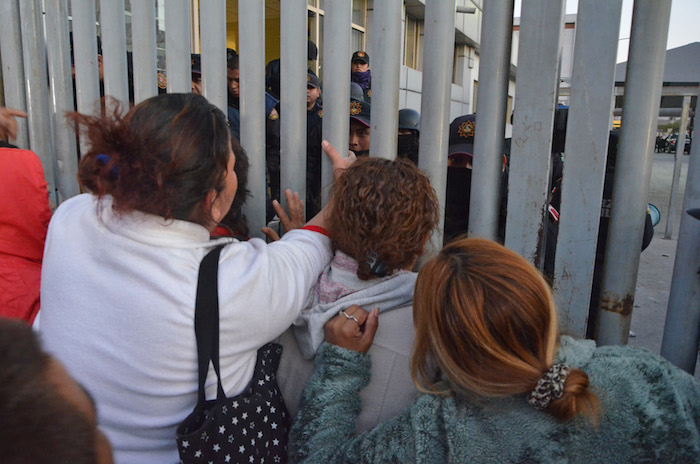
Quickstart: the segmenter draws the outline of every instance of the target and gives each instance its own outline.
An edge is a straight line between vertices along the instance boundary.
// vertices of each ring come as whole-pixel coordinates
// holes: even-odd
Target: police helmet
[[[351,100],[360,101],[364,101],[364,96],[363,91],[360,85],[354,82],[350,82],[350,98]]]
[[[398,113],[398,130],[405,130],[420,131],[420,113],[412,109],[401,109]]]

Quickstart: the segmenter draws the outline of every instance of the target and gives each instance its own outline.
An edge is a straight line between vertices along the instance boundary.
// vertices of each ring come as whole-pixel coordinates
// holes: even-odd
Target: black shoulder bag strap
[[[197,341],[199,382],[198,401],[197,407],[203,406],[205,402],[205,385],[210,361],[212,362],[218,380],[217,395],[217,400],[226,397],[221,382],[219,363],[219,311],[218,288],[218,269],[219,257],[224,245],[219,245],[209,252],[203,259],[200,265],[195,310],[195,332]]]

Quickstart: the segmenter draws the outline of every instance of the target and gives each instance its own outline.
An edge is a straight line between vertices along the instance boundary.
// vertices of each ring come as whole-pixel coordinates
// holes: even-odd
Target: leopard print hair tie
[[[570,371],[570,367],[566,364],[561,363],[557,364],[553,364],[542,377],[538,381],[535,387],[528,396],[528,403],[539,410],[545,410],[554,399],[559,399],[563,394],[565,381]]]

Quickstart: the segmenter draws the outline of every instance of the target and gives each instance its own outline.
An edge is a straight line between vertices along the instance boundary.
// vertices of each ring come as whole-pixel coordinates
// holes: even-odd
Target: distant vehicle
[[[673,133],[667,140],[666,150],[670,153],[676,153],[676,149],[678,140],[678,134]],[[691,144],[691,140],[690,136],[686,133],[684,147],[683,153],[690,153]]]

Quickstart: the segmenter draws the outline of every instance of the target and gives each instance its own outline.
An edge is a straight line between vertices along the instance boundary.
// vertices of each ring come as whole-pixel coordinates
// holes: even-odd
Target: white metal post
[[[202,84],[204,96],[213,104],[226,113],[227,105],[226,49],[226,0],[208,0],[200,3],[201,34],[201,48]]]
[[[97,114],[99,110],[100,91],[97,53],[96,16],[94,0],[72,0],[71,5],[72,18],[73,50],[75,73],[77,110],[84,114]],[[80,146],[81,154],[87,152],[88,148],[86,139],[83,134],[80,138]]]
[[[241,142],[249,158],[248,186],[252,194],[244,206],[245,214],[248,220],[252,236],[264,237],[260,230],[266,223],[266,190],[265,127],[265,105],[264,52],[265,48],[264,23],[264,3],[257,0],[239,0],[239,34],[241,46],[239,51],[240,65],[240,130]]]
[[[301,200],[305,202],[306,180],[306,108],[307,46],[307,9],[305,0],[286,0],[281,3],[281,15],[284,19],[281,23],[281,88],[281,148],[280,152],[281,164],[281,202],[286,205],[286,200],[283,193],[287,188],[300,193]]]
[[[24,67],[21,47],[22,41],[20,27],[19,0],[5,0],[0,3],[0,54],[2,58],[2,72],[6,107],[27,111],[26,93],[24,77]],[[22,118],[17,118],[18,128],[17,138],[13,143],[20,148],[29,149],[28,127],[27,120]]]
[[[568,114],[563,183],[554,277],[554,294],[558,310],[560,327],[563,332],[581,338],[585,338],[600,219],[600,210],[605,174],[614,82],[614,75],[622,0],[581,0],[578,8],[571,88],[570,107]]]
[[[129,105],[128,73],[127,68],[126,45],[125,15],[124,0],[100,0],[101,32],[105,95],[114,98],[119,101],[124,109],[128,110]]]
[[[71,73],[67,0],[46,1],[46,38],[50,84],[52,95],[50,101],[56,151],[57,165],[56,179],[58,191],[58,201],[60,202],[80,193],[77,180],[78,164],[78,158],[75,127],[66,120],[66,112],[75,111],[73,84]]]
[[[605,262],[603,268],[603,275],[596,337],[599,344],[604,345],[626,344],[629,334],[645,219],[649,183],[653,158],[653,150],[662,85],[671,4],[671,0],[638,0],[634,3],[629,58],[626,75],[625,94],[619,148],[616,164]]]
[[[669,201],[668,213],[666,223],[664,238],[668,240],[672,238],[675,221],[676,211],[676,204],[678,193],[680,179],[681,167],[684,154],[685,138],[688,122],[689,109],[691,100],[691,96],[688,95],[683,97],[682,109],[679,130],[676,145],[676,151],[674,155],[674,168],[672,180],[672,186]]]
[[[401,49],[401,26],[402,2],[396,1],[385,1],[374,3],[374,29],[372,47],[373,52],[372,69],[373,68],[370,152],[372,156],[388,159],[396,159],[398,138],[398,95],[400,67],[400,54],[396,52]]]
[[[351,44],[352,30],[350,26],[352,19],[352,5],[351,0],[335,0],[325,4],[325,23],[323,41],[324,78],[323,91],[324,106],[322,127],[323,137],[327,140],[343,155],[347,153],[349,144],[349,106],[350,94],[349,85],[350,63],[352,53]],[[328,200],[329,187],[333,179],[332,166],[330,160],[322,154],[322,203],[326,204]]]
[[[700,279],[698,275],[700,267],[700,221],[685,213],[692,208],[700,208],[700,144],[696,140],[691,149],[677,247],[661,350],[661,355],[676,365],[694,375],[697,361],[700,338]],[[697,130],[693,135],[697,136]]]
[[[424,72],[422,78],[421,119],[421,133],[419,145],[419,167],[427,172],[437,193],[440,206],[440,213],[444,218],[447,170],[447,157],[450,119],[449,114],[451,94],[454,47],[454,33],[455,3],[450,1],[433,1],[426,4],[425,15],[425,49],[432,51],[424,56]],[[442,248],[443,232],[441,228],[430,237],[431,249],[427,250],[426,257],[437,253]]]
[[[165,4],[165,28],[167,93],[191,93],[191,60],[190,37],[190,9],[188,0],[168,0]]]
[[[497,240],[502,177],[502,159],[504,149],[507,98],[509,78],[513,21],[513,0],[502,2],[487,1],[484,5],[481,52],[479,72],[478,101],[483,102],[476,120],[478,123],[475,128],[472,180],[470,196],[468,235]]]
[[[516,88],[508,196],[506,232],[506,246],[520,254],[539,268],[543,265],[549,178],[553,125],[559,81],[558,77],[560,40],[563,28],[564,12],[564,0],[532,0],[523,5],[521,23],[518,62],[518,80]]]
[[[136,104],[157,94],[156,26],[155,0],[131,0],[132,24],[134,99]]]
[[[55,204],[57,203],[55,171],[56,167],[55,146],[53,142],[49,104],[48,77],[45,42],[42,23],[42,12],[40,0],[20,0],[20,18],[22,34],[22,44],[24,71],[26,83],[30,149],[35,152],[41,161],[48,186],[49,199]]]

